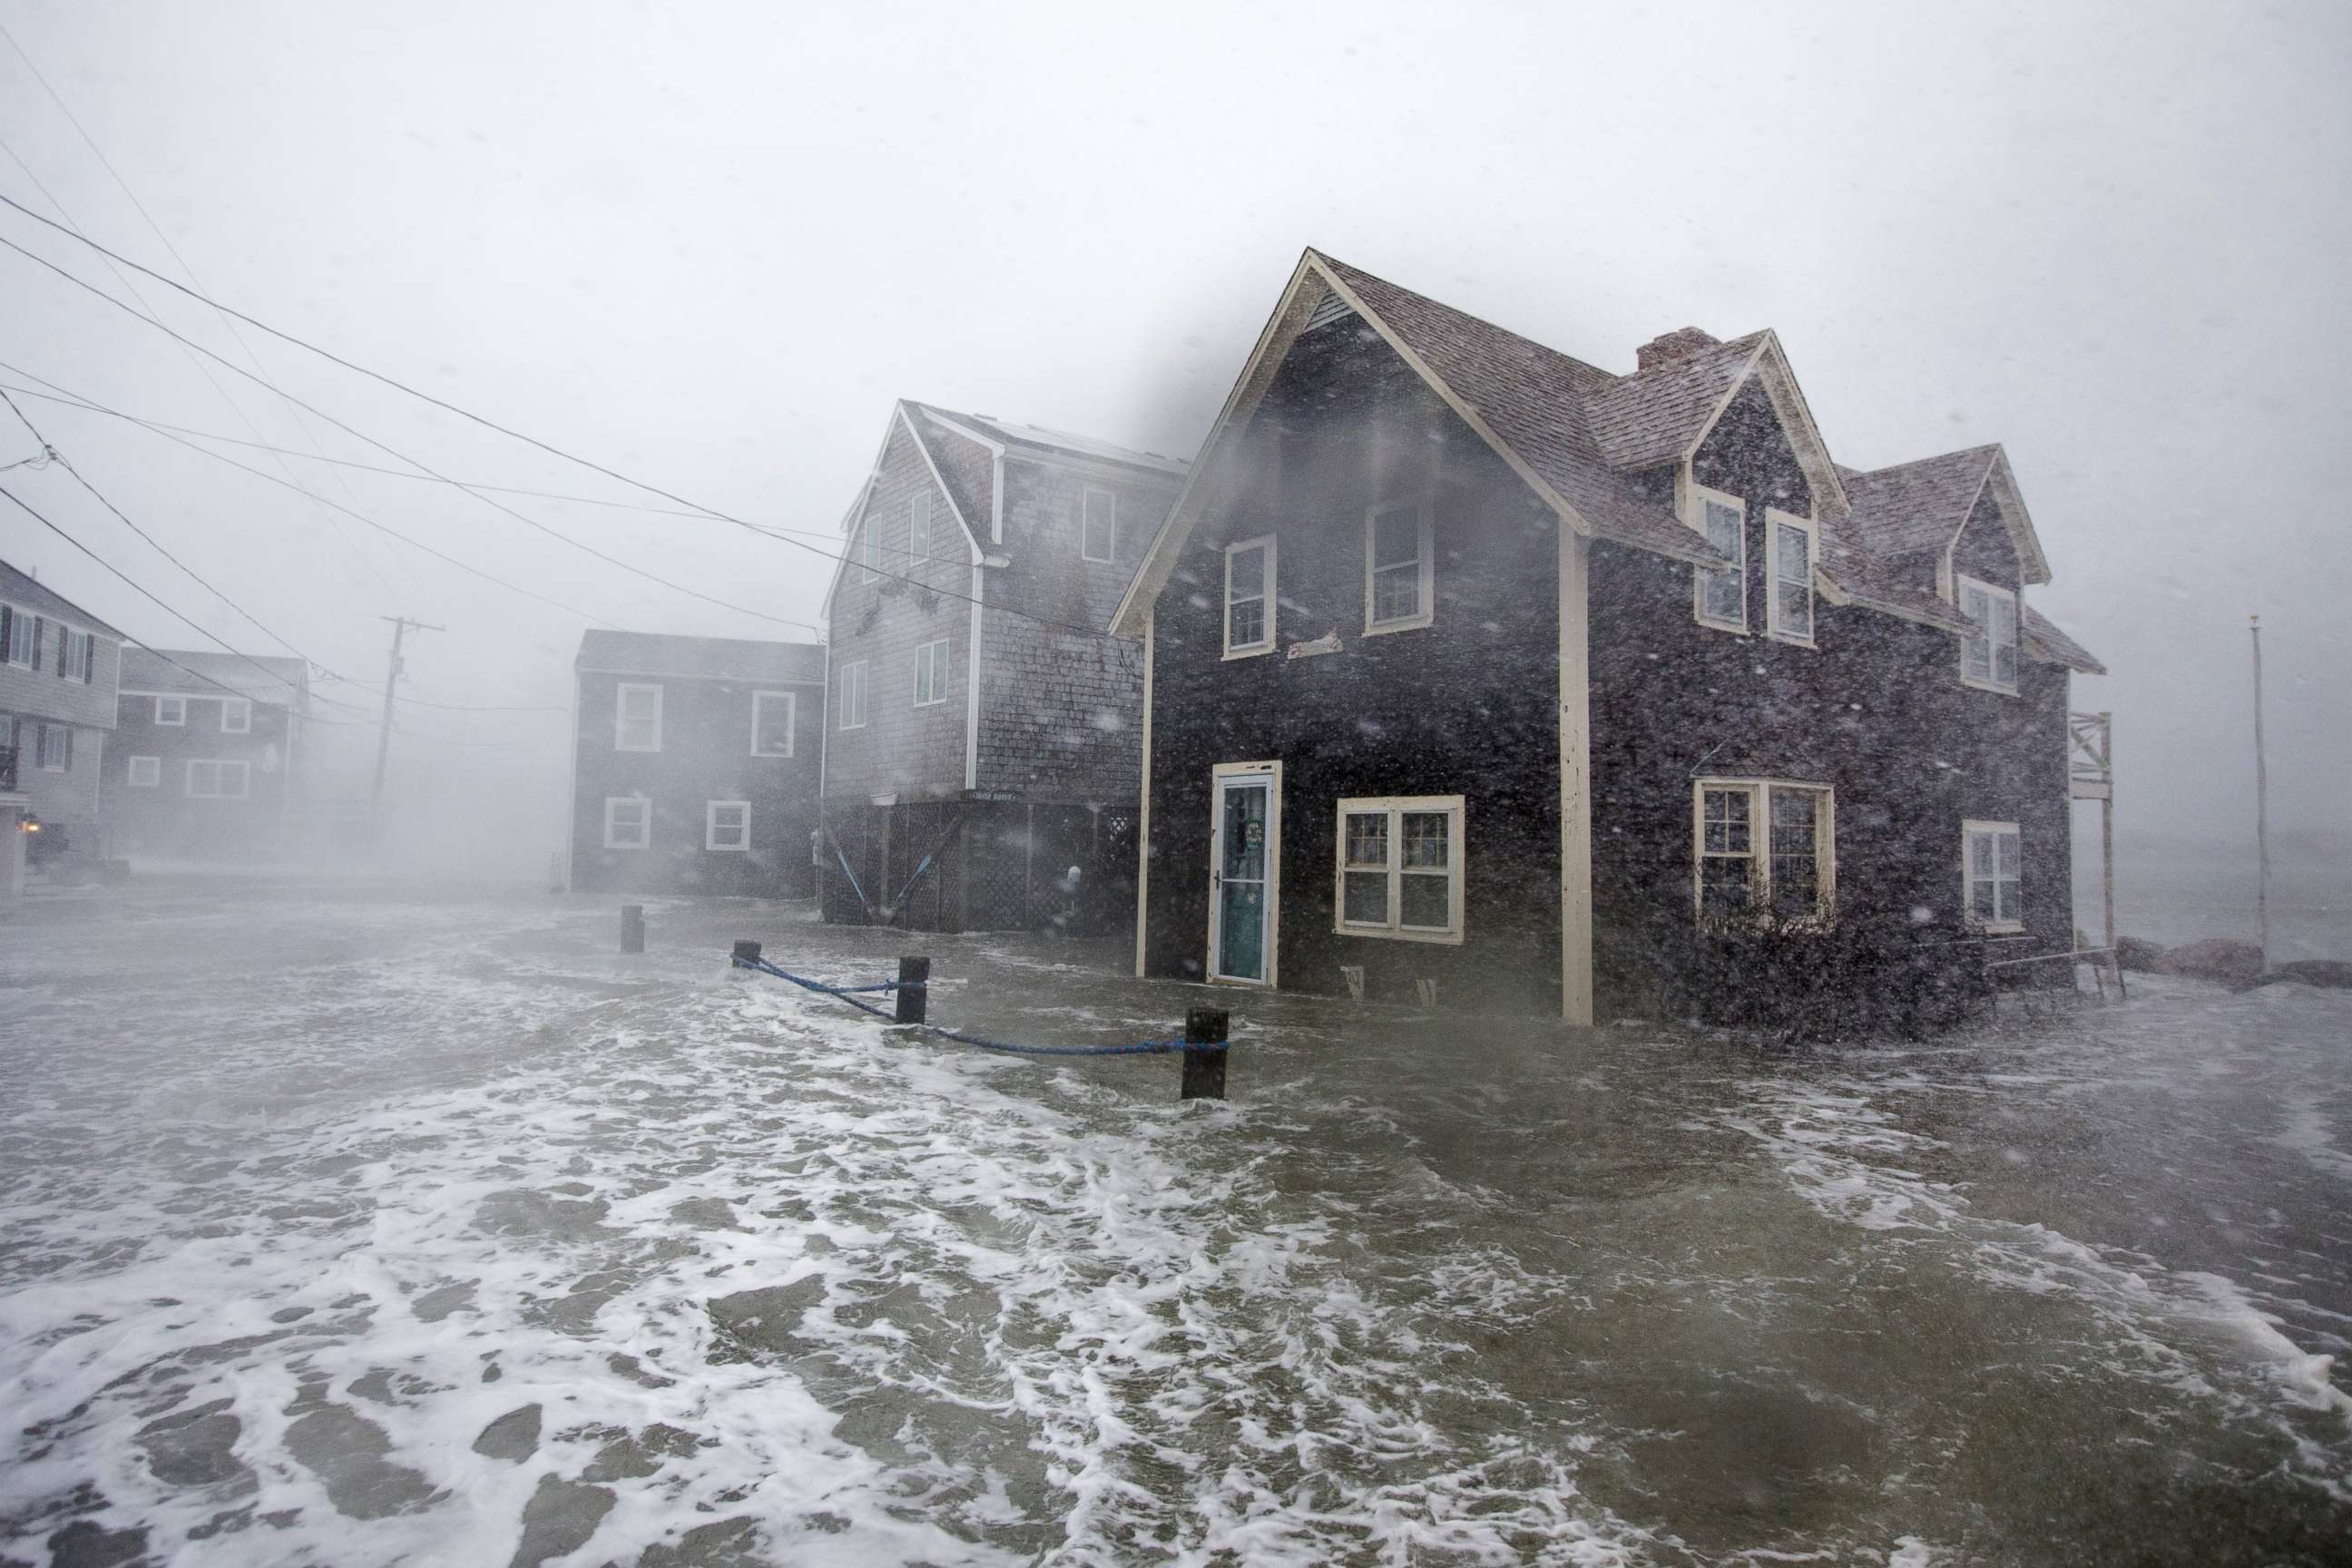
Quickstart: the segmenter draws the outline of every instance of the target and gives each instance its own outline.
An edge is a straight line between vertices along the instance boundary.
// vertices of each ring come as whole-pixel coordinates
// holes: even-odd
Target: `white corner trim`
[[[1142,707],[1142,737],[1141,795],[1138,828],[1138,882],[1134,963],[1136,978],[1145,979],[1150,862],[1150,822],[1152,764],[1152,719],[1156,612],[1156,605],[1148,607],[1145,614]]]
[[[982,706],[981,690],[982,681],[983,626],[985,584],[982,554],[975,544],[970,572],[970,592],[968,645],[966,677],[967,695],[965,722],[964,787],[967,791],[978,789],[977,770]]]

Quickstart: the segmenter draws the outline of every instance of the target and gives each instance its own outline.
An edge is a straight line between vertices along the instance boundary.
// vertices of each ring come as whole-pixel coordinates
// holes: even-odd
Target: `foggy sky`
[[[1617,372],[1660,331],[1778,329],[1835,457],[1866,468],[1996,439],[2007,445],[2056,577],[2030,596],[2117,672],[2075,683],[2076,705],[2114,709],[2123,823],[2221,838],[2252,832],[2245,617],[2265,622],[2273,822],[2333,828],[2352,753],[2347,504],[2333,475],[2344,422],[2351,16],[2342,6],[1677,7],[1169,6],[1142,20],[1107,8],[563,5],[34,4],[0,5],[4,21],[216,298],[478,412],[738,516],[831,538],[902,395],[1192,457],[1302,247],[1307,245]],[[413,649],[414,690],[448,704],[563,704],[583,619],[518,598],[130,425],[27,401],[34,420],[123,510],[294,646],[341,673],[379,682],[390,613],[446,624]],[[130,412],[204,430],[398,466],[215,366],[240,416],[168,338],[0,250],[0,359]],[[672,593],[568,550],[458,493],[287,458],[303,484],[490,572],[625,627],[734,636],[808,636]],[[407,710],[394,776],[412,816],[463,800],[535,860],[558,842],[564,716]],[[814,622],[830,563],[719,523],[508,498],[548,524],[717,597]],[[658,503],[246,331],[282,387],[456,478]],[[84,228],[127,255],[175,272],[160,242],[14,53],[0,44],[0,137]],[[248,652],[283,652],[110,519],[61,472],[16,469],[4,482],[180,609]],[[145,641],[206,645],[9,508],[0,553]],[[79,246],[0,210],[0,233],[120,295],[124,286]],[[246,364],[217,317],[140,282],[180,331]],[[47,212],[25,169],[0,152],[0,190]],[[33,450],[0,409],[0,464]],[[347,757],[373,742],[356,727],[331,732]]]

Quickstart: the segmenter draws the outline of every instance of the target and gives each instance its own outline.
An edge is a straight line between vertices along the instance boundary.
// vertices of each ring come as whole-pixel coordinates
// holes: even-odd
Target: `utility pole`
[[[2267,845],[2266,764],[2263,725],[2263,686],[2259,614],[2250,616],[2252,658],[2254,704],[2253,720],[2257,798],[2257,846],[2258,866],[2257,905],[2257,934],[2265,970],[2269,963],[2270,934],[2267,910],[2267,895],[2270,875]]]
[[[378,617],[391,623],[394,627],[390,653],[371,804],[371,831],[380,835],[382,827],[382,803],[387,766],[389,741],[393,731],[394,689],[403,670],[402,648],[404,632],[410,629],[421,631],[443,631],[446,628],[398,616]]]

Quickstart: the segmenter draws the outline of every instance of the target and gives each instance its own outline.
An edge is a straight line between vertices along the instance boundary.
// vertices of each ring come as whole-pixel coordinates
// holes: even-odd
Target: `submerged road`
[[[1173,1058],[1034,1063],[926,1043],[724,963],[731,937],[760,936],[778,962],[840,978],[878,979],[907,938],[814,927],[795,909],[653,907],[647,954],[617,955],[613,909],[551,899],[432,899],[362,887],[178,883],[29,900],[0,933],[0,1563],[2344,1563],[2352,1522],[2352,994],[2148,983],[2132,999],[1925,1046],[1785,1053],[1644,1026],[1573,1035],[1537,1024],[1431,1022],[1295,996],[1237,998],[1230,1102],[1179,1107]],[[1001,1037],[1093,1044],[1166,1036],[1198,990],[1119,979],[1104,955],[1022,941],[934,938],[933,1016]]]

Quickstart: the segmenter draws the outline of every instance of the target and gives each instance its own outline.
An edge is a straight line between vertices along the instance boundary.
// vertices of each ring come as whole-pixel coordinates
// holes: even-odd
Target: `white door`
[[[1223,764],[1215,771],[1209,941],[1211,979],[1266,985],[1274,983],[1278,886],[1279,765],[1275,763]]]

